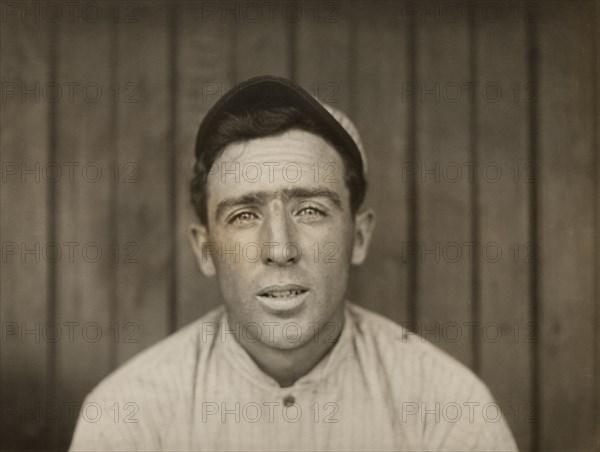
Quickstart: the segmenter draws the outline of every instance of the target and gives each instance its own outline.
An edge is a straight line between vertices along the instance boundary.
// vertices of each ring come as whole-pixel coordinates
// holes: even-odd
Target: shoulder
[[[132,358],[104,379],[88,394],[81,409],[70,450],[144,450],[160,448],[161,436],[164,431],[177,431],[188,410],[198,368],[202,359],[210,354],[223,312],[223,307],[216,309]],[[93,406],[93,419],[89,419],[88,408]]]
[[[138,392],[147,390],[156,395],[158,388],[171,394],[186,383],[192,383],[189,379],[193,378],[194,371],[202,354],[209,352],[225,308],[221,306],[214,309],[201,318],[182,328],[159,342],[134,356],[101,381],[91,393],[97,396],[111,395],[117,392],[121,392],[126,388]]]
[[[360,362],[366,364],[383,382],[386,392],[396,403],[395,407],[403,422],[413,422],[421,436],[418,441],[427,450],[517,450],[513,437],[499,408],[485,384],[466,366],[430,342],[382,316],[355,305],[348,305],[348,311],[355,327],[354,346]]]
[[[438,386],[435,383],[441,380],[445,383],[440,388],[450,389],[447,384],[452,383],[459,384],[464,387],[470,387],[483,390],[485,386],[469,368],[440,348],[402,326],[380,315],[365,308],[349,303],[348,310],[356,329],[355,341],[364,343],[365,350],[369,350],[382,368],[393,374],[411,378],[421,386],[426,385],[430,388]]]

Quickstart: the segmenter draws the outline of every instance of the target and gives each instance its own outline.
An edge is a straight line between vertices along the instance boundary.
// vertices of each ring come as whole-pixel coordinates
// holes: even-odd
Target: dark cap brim
[[[339,152],[347,152],[349,157],[363,169],[362,157],[355,141],[339,122],[309,93],[297,84],[285,78],[267,75],[252,78],[237,85],[221,97],[208,112],[202,122],[199,129],[196,142],[196,157],[201,158],[207,138],[215,130],[215,126],[228,114],[238,114],[246,111],[288,106],[295,107],[313,118],[322,129],[327,132],[327,138],[331,139]]]

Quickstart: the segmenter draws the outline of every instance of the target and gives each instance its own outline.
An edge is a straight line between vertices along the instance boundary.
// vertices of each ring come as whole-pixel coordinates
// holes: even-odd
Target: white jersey
[[[220,307],[135,357],[99,384],[86,398],[70,450],[179,450],[429,450],[491,450],[514,451],[518,449],[499,409],[487,389],[471,371],[442,351],[394,323],[365,309],[348,303],[345,308],[345,324],[335,346],[312,370],[290,387],[282,388],[259,368],[237,341],[228,326],[224,308]]]

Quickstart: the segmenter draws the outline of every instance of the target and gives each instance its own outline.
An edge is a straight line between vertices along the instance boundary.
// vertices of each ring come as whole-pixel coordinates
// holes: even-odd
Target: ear
[[[216,244],[212,243],[208,240],[208,231],[204,225],[194,223],[189,228],[189,233],[193,250],[196,256],[200,268],[203,274],[208,277],[214,276],[216,273],[216,268],[214,264],[213,257],[216,253]]]
[[[355,215],[355,225],[352,255],[351,262],[354,265],[361,265],[365,260],[375,224],[375,217],[374,212],[370,209],[362,209]]]

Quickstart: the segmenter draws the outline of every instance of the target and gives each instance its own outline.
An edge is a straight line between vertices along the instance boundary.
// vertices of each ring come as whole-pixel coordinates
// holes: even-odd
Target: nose
[[[298,262],[301,255],[299,244],[294,240],[295,236],[295,226],[283,208],[276,208],[271,211],[269,220],[263,223],[263,246],[265,247],[263,253],[263,264],[275,266],[289,266]]]

